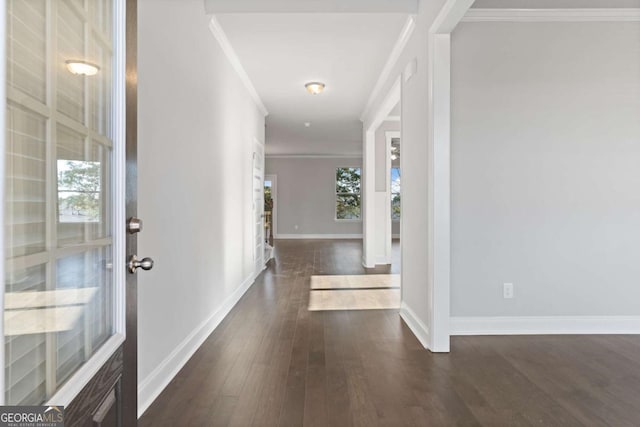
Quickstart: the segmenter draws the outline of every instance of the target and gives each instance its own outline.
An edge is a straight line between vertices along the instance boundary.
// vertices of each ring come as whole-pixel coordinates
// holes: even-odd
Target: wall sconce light
[[[93,76],[97,74],[100,69],[98,65],[88,62],[80,60],[66,60],[66,64],[68,71],[75,75]]]
[[[316,95],[322,93],[325,88],[325,84],[320,82],[311,82],[306,84],[305,83],[305,87],[310,94]]]

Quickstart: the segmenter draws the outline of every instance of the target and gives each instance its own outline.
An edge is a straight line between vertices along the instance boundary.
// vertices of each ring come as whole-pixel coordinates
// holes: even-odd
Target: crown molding
[[[312,13],[418,13],[418,0],[341,0],[337,1],[317,0],[273,0],[269,1],[261,0],[204,0],[205,11],[210,14],[235,13],[259,13],[263,14],[272,13],[276,14],[295,13],[307,14]]]
[[[462,22],[636,22],[640,21],[640,8],[581,8],[579,9],[470,9],[462,20]]]
[[[209,28],[215,38],[218,42],[233,68],[252,98],[257,107],[265,117],[269,114],[266,108],[243,66],[239,58],[228,39],[225,33],[215,16],[212,16],[210,21]]]
[[[360,117],[361,121],[365,120],[367,115],[370,111],[374,102],[377,98],[391,75],[394,67],[412,35],[415,29],[415,16],[412,15],[408,17],[406,22],[395,44],[375,85],[372,91],[365,107]]]
[[[451,34],[455,28],[469,10],[474,2],[474,0],[447,0],[433,22],[429,30],[429,34]]]
[[[340,158],[347,158],[362,159],[363,156],[360,154],[275,154],[271,155],[266,153],[265,157],[275,159],[329,159]]]

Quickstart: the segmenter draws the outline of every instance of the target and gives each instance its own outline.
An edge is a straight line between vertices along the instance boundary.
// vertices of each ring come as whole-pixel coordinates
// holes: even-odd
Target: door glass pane
[[[47,119],[39,114],[9,102],[7,112],[6,153],[6,170],[7,204],[5,212],[5,233],[8,238],[5,244],[6,253],[11,257],[18,257],[43,252],[46,245],[46,135]]]
[[[7,72],[8,90],[14,89],[42,103],[46,102],[46,4],[45,0],[36,0],[20,1],[12,0],[7,2]]]
[[[112,326],[112,284],[110,271],[108,267],[111,262],[111,246],[101,248],[64,257],[57,261],[57,289],[63,292],[71,292],[77,298],[82,301],[82,306],[78,306],[72,315],[75,316],[69,328],[58,333],[57,340],[57,378],[63,381],[75,371],[92,353],[92,349],[104,343],[111,334]]]
[[[58,246],[62,247],[104,238],[110,233],[110,187],[111,177],[110,168],[111,148],[98,143],[89,141],[80,134],[58,125],[56,166],[57,184],[57,232]]]
[[[76,12],[77,6],[69,1],[57,1],[56,39],[57,43],[57,55],[55,67],[57,88],[56,95],[57,111],[80,123],[85,123],[85,79],[72,74],[66,69],[66,60],[85,60],[84,22],[82,17]]]
[[[19,404],[25,402],[45,401],[46,395],[46,335],[42,333],[24,333],[20,329],[27,325],[21,324],[28,315],[28,309],[23,308],[17,297],[31,295],[42,292],[46,290],[46,265],[42,264],[24,269],[15,269],[7,274],[6,283],[6,300],[5,329],[6,333],[5,344],[5,356],[11,359],[11,364],[7,363],[5,382],[7,391],[6,398],[7,403]]]
[[[5,398],[8,405],[38,405],[48,400],[114,333],[114,302],[112,222],[113,90],[113,0],[7,0],[7,93],[5,237]],[[98,72],[94,75],[72,74],[67,66],[68,60],[96,64]]]

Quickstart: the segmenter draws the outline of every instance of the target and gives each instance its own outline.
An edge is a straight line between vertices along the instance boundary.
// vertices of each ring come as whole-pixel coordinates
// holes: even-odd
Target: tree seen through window
[[[401,175],[399,167],[391,167],[391,214],[392,220],[400,220],[401,212]]]
[[[101,168],[99,162],[69,160],[58,160],[58,200],[59,222],[99,222],[100,218]]]
[[[336,219],[340,220],[357,219],[361,219],[361,169],[356,167],[336,168]]]

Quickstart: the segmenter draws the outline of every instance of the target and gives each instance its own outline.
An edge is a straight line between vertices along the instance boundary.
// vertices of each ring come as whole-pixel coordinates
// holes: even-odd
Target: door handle
[[[136,255],[131,255],[128,262],[128,269],[130,273],[136,273],[137,268],[141,268],[146,271],[147,271],[152,269],[154,265],[154,261],[150,258],[146,257],[141,260],[138,259]]]

